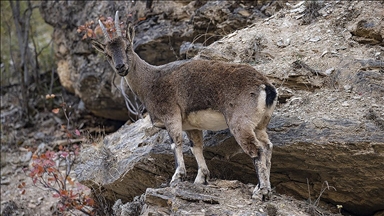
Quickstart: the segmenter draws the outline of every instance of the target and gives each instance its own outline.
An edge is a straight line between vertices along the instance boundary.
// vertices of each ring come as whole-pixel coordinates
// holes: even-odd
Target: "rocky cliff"
[[[87,20],[97,22],[99,16],[113,16],[116,10],[120,11],[121,20],[126,24],[130,22],[135,23],[136,35],[134,43],[136,52],[144,59],[152,64],[159,65],[193,56],[197,48],[211,43],[227,34],[251,24],[256,20],[267,17],[257,9],[263,7],[255,2],[248,2],[238,3],[234,1],[188,1],[154,1],[150,9],[146,7],[146,1],[103,1],[99,2],[85,1],[43,1],[40,10],[46,22],[54,27],[53,39],[58,65],[57,71],[62,85],[65,89],[77,95],[84,103],[86,108],[98,116],[118,120],[126,120],[135,117],[129,114],[119,87],[121,81],[121,77],[115,77],[112,70],[106,60],[102,57],[92,48],[88,39],[82,40],[82,35],[77,32],[77,27],[84,25]],[[128,89],[127,93],[131,100],[136,100]]]
[[[291,195],[303,200],[309,197],[314,201],[321,193],[321,200],[334,206],[341,205],[343,212],[355,215],[383,214],[384,208],[384,91],[383,47],[384,29],[383,2],[322,2],[266,3],[263,7],[227,2],[221,4],[197,1],[185,3],[176,2],[169,10],[160,5],[152,5],[159,10],[137,26],[137,52],[153,64],[162,63],[173,59],[183,41],[191,41],[205,31],[215,34],[228,35],[206,47],[201,46],[196,58],[200,58],[249,63],[270,78],[279,90],[279,104],[269,127],[269,134],[275,146],[273,151],[271,181],[276,190],[275,198],[279,194]],[[84,150],[82,162],[77,168],[78,178],[87,185],[103,189],[98,193],[113,203],[119,199],[126,205],[115,205],[116,212],[137,210],[143,214],[149,214],[159,209],[167,214],[187,214],[186,199],[189,205],[199,205],[202,209],[208,203],[215,203],[224,211],[217,213],[212,206],[207,207],[208,214],[243,214],[241,210],[254,208],[247,194],[248,189],[257,183],[251,161],[241,150],[228,131],[206,132],[204,153],[213,178],[240,181],[235,188],[241,188],[240,197],[234,195],[233,199],[243,199],[246,204],[240,208],[238,203],[226,203],[225,198],[218,196],[217,187],[228,188],[212,180],[211,189],[197,186],[193,193],[189,190],[191,186],[185,183],[173,189],[165,187],[174,171],[173,157],[166,132],[151,128],[148,119],[143,119],[108,136],[97,147]],[[55,20],[55,34],[56,52],[59,58],[59,70],[61,82],[78,94],[95,113],[111,113],[111,107],[119,106],[116,116],[104,116],[110,118],[122,118],[126,113],[121,97],[111,83],[112,73],[107,63],[94,53],[87,43],[74,38],[76,25],[82,23],[79,8],[85,8],[90,18],[96,18],[98,14],[113,14],[115,10],[125,11],[125,3],[109,3],[73,2],[63,3],[47,2],[43,10],[47,12],[46,20]],[[193,179],[196,173],[196,162],[185,145],[185,159],[189,178]],[[50,19],[63,7],[71,9],[72,20]],[[266,212],[270,215],[276,215],[282,209],[262,206],[258,213]],[[225,28],[219,24],[237,20]],[[262,19],[258,9],[270,17]],[[222,207],[227,204],[236,208],[229,209]],[[138,17],[147,12],[137,11]],[[172,54],[164,52],[171,47]],[[160,15],[166,20],[153,18]],[[210,9],[212,5],[223,8]],[[194,19],[189,18],[193,13]],[[63,25],[68,22],[72,25]]]

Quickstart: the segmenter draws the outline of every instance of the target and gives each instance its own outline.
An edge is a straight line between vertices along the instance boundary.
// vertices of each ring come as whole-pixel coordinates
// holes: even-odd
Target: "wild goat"
[[[186,171],[182,151],[182,131],[185,131],[191,142],[191,150],[195,157],[198,165],[198,172],[194,183],[206,183],[210,173],[207,167],[203,154],[203,135],[201,130],[210,130],[215,131],[229,128],[239,145],[253,160],[259,183],[253,192],[253,197],[257,197],[260,193],[263,200],[269,199],[271,194],[270,175],[272,149],[273,145],[270,141],[266,132],[266,128],[276,104],[277,98],[277,91],[264,75],[248,65],[205,60],[192,60],[178,61],[160,66],[152,66],[140,58],[133,50],[133,42],[134,32],[132,28],[128,27],[126,38],[122,36],[119,21],[118,12],[116,12],[115,25],[117,36],[110,37],[103,23],[99,21],[106,40],[105,45],[95,40],[92,43],[95,49],[105,54],[109,63],[120,76],[126,76],[129,86],[145,106],[151,118],[153,125],[157,127],[165,128],[173,141],[172,147],[175,155],[176,169],[171,181],[171,185],[181,180],[186,175]]]

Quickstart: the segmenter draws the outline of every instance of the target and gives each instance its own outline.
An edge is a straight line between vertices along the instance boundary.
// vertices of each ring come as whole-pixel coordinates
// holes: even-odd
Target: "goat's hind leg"
[[[268,200],[271,195],[271,188],[269,180],[269,176],[267,164],[267,159],[266,150],[264,145],[261,141],[257,139],[254,129],[255,124],[251,123],[247,120],[243,121],[239,120],[236,122],[230,122],[230,128],[231,132],[234,136],[238,144],[241,146],[245,153],[249,155],[252,159],[255,167],[257,177],[259,182],[258,185],[253,192],[253,198],[257,198],[261,195],[262,200]]]
[[[256,136],[262,143],[264,145],[264,149],[266,158],[266,163],[268,178],[268,185],[269,189],[271,187],[270,182],[271,161],[272,155],[273,145],[269,139],[268,135],[266,132],[266,128],[262,129],[257,129],[255,130]]]
[[[267,149],[263,148],[260,152],[258,157],[256,157],[252,158],[259,181],[259,182],[255,189],[254,189],[252,198],[258,198],[259,194],[263,195],[262,196],[262,200],[265,201],[270,199],[271,197],[270,173],[270,160],[268,160],[269,154]]]
[[[195,180],[194,183],[201,184],[207,184],[207,180],[209,177],[210,173],[206,164],[203,154],[203,136],[202,131],[198,130],[191,130],[186,132],[191,142],[191,150],[194,155],[198,165],[198,172]]]

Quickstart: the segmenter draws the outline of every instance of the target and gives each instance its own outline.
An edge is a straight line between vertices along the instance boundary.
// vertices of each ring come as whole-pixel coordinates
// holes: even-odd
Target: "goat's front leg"
[[[198,130],[191,130],[186,132],[191,142],[191,150],[194,155],[198,165],[198,173],[195,179],[194,183],[201,184],[207,184],[207,180],[209,177],[210,173],[206,164],[203,154],[203,135],[202,131]]]
[[[182,148],[182,125],[180,121],[174,121],[165,125],[169,134],[173,142],[172,147],[174,154],[175,158],[176,170],[174,174],[170,183],[170,185],[173,185],[180,181],[185,177],[186,173],[185,163],[184,162]]]

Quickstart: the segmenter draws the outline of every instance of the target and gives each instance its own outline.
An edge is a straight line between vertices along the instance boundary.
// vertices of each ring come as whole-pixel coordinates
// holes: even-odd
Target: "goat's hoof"
[[[194,184],[197,184],[208,185],[208,182],[209,176],[203,175],[205,176],[197,176],[195,179]]]
[[[178,183],[183,182],[179,179],[174,179],[176,180],[172,180],[169,184],[170,187],[177,187]]]
[[[256,187],[253,193],[252,198],[255,199],[260,199],[260,197],[262,201],[267,201],[271,199],[272,195],[272,193],[270,189],[266,188],[260,188]]]
[[[195,180],[194,183],[194,184],[201,185],[207,185],[210,183],[206,180],[208,179],[204,179],[202,180],[197,180],[199,181]]]
[[[185,179],[185,174],[180,174],[176,175],[176,177],[174,176],[171,181],[169,185],[172,187],[176,187],[177,184],[184,181],[185,180],[184,177]]]
[[[184,178],[182,177],[181,177],[180,178],[172,179],[169,185],[171,186],[169,187],[176,187],[181,181],[182,183]]]
[[[272,197],[272,192],[270,191],[268,191],[267,194],[263,194],[262,199],[262,201],[269,201]]]

